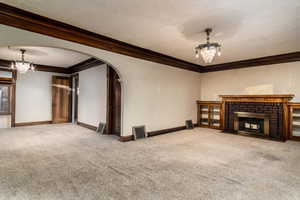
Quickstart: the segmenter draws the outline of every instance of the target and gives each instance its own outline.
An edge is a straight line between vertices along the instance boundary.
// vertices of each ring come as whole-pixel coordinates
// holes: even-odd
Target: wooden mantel
[[[294,96],[293,94],[273,94],[271,95],[219,95],[223,102],[271,102],[282,103],[286,103],[292,100]]]

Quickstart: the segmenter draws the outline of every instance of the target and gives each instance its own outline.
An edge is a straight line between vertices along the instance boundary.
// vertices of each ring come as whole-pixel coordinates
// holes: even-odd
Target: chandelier
[[[214,59],[216,55],[220,56],[221,54],[221,45],[218,43],[210,43],[210,34],[212,31],[212,29],[210,28],[205,29],[205,30],[207,37],[207,41],[205,44],[201,44],[195,48],[196,54],[196,58],[199,58],[199,52],[202,58],[205,63],[211,63]]]
[[[23,74],[27,72],[28,70],[35,71],[35,68],[32,63],[28,62],[26,62],[24,58],[24,53],[25,55],[26,50],[22,49],[20,50],[21,52],[21,61],[13,61],[11,65],[11,69],[16,70],[21,73]]]

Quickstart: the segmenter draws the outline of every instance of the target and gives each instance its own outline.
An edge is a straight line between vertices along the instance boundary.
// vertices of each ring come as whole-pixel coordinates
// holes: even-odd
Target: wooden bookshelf
[[[222,103],[218,101],[197,101],[198,115],[198,126],[201,127],[212,128],[216,129],[220,129],[222,128],[221,124],[221,120],[222,114],[221,116],[222,108]]]

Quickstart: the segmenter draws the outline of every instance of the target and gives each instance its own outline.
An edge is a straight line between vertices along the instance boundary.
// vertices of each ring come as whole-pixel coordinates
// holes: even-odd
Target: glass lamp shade
[[[214,59],[217,53],[217,48],[213,46],[209,47],[206,47],[201,49],[200,52],[200,53],[202,57],[204,62],[207,63],[211,63]]]
[[[15,63],[15,67],[17,70],[19,72],[23,74],[26,73],[30,68],[31,70],[32,64],[27,62],[22,62],[16,61]]]

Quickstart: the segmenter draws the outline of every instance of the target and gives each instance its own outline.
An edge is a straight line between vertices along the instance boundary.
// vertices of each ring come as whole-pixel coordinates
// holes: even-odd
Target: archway
[[[119,73],[112,65],[107,62],[92,55],[70,49],[58,47],[42,46],[32,46],[31,47],[52,48],[63,49],[63,50],[80,53],[89,56],[90,62],[86,64],[81,67],[76,68],[75,67],[76,71],[69,69],[69,67],[65,68],[55,67],[48,66],[41,64],[42,63],[37,64],[37,71],[51,72],[64,74],[71,77],[73,76],[78,77],[78,73],[80,70],[84,70],[98,66],[94,63],[101,63],[106,65],[106,76],[107,80],[106,99],[106,112],[103,114],[106,115],[106,119],[100,122],[105,122],[107,128],[106,134],[110,134],[114,135],[121,136],[122,128],[122,115],[121,115],[123,107],[122,106],[122,86],[121,78]],[[35,52],[32,48],[30,52],[28,48],[29,55],[26,57],[30,62],[32,58],[35,63],[34,57],[41,55],[45,56],[44,54]],[[2,66],[5,70],[10,68],[9,60],[14,60],[14,58],[4,57],[9,62]],[[14,111],[11,120],[15,121]],[[22,46],[22,48],[30,47],[30,46]],[[78,114],[72,113],[72,115],[78,116]],[[73,90],[73,94],[78,91]],[[13,46],[17,48],[19,46]],[[50,121],[46,122],[50,124]],[[69,66],[72,67],[74,68],[74,66]],[[11,124],[14,126],[14,123]],[[78,97],[77,100],[78,103]],[[71,103],[74,104],[74,102]]]

